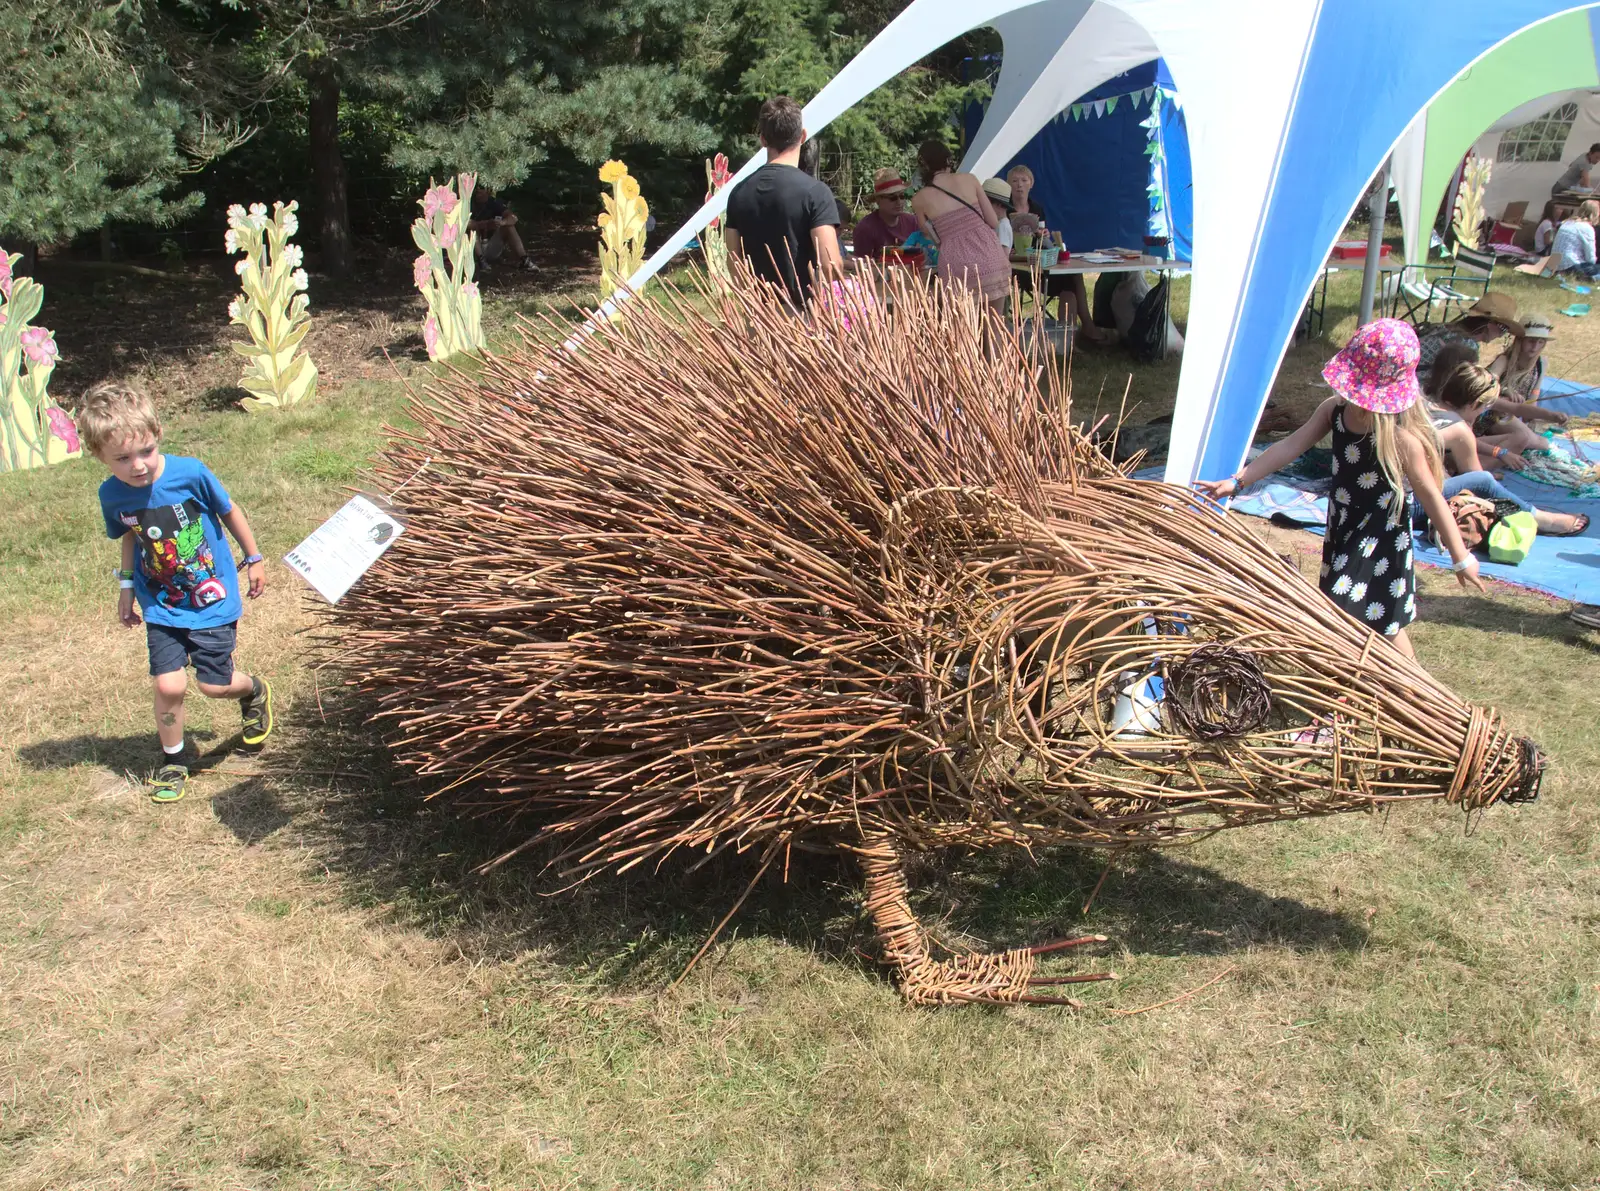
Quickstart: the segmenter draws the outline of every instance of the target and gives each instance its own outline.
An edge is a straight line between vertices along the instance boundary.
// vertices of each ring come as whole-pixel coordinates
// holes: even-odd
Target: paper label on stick
[[[285,555],[284,561],[332,604],[336,604],[403,532],[403,525],[367,498],[359,495],[354,497],[306,539]]]

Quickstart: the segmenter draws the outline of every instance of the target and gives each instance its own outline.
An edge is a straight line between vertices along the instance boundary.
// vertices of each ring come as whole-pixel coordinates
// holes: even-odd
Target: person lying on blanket
[[[1540,533],[1552,536],[1572,536],[1583,533],[1590,524],[1589,516],[1539,509],[1503,486],[1490,471],[1481,466],[1483,443],[1473,435],[1470,423],[1478,408],[1479,400],[1496,391],[1493,378],[1482,368],[1466,360],[1456,361],[1442,384],[1435,389],[1431,381],[1425,392],[1428,417],[1437,432],[1447,471],[1453,473],[1444,480],[1440,490],[1447,501],[1460,492],[1471,492],[1490,501],[1506,500],[1533,514]],[[1521,455],[1505,452],[1500,462],[1519,471],[1524,465]],[[1424,530],[1429,522],[1422,508],[1416,508],[1415,527]],[[1439,361],[1448,363],[1442,354]]]

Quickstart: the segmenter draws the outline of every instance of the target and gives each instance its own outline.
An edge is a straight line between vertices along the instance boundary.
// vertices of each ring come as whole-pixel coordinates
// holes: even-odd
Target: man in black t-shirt
[[[828,186],[803,172],[798,164],[805,137],[800,106],[787,96],[778,96],[763,103],[757,123],[761,142],[768,152],[768,163],[731,190],[727,207],[726,237],[730,253],[745,256],[758,277],[782,288],[793,305],[802,308],[809,300],[813,277],[835,277],[842,271],[837,232],[839,218],[836,200]]]

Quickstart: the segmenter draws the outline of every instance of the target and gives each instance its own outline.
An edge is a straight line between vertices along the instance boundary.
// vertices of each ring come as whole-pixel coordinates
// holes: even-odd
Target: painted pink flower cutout
[[[425,194],[423,201],[424,217],[431,222],[438,213],[448,216],[456,207],[458,201],[452,189],[447,186],[436,186],[429,189]]]
[[[77,452],[80,448],[79,435],[71,418],[60,408],[52,406],[44,411],[51,433],[65,444],[69,452]]]
[[[429,359],[437,359],[437,349],[440,336],[437,321],[431,313],[425,320],[422,328],[425,345]]]
[[[459,228],[454,222],[446,224],[440,233],[439,238],[441,247],[446,250],[453,248],[459,240]]]
[[[462,295],[469,300],[478,298],[480,293],[479,288],[474,282],[469,281],[462,283],[461,290]]]
[[[10,256],[0,247],[0,294],[9,299],[12,293],[13,281],[13,270]]]
[[[59,353],[51,332],[43,327],[29,327],[21,333],[20,339],[25,355],[34,366],[40,367],[53,363]]]
[[[414,286],[420,291],[425,291],[430,283],[432,275],[432,267],[430,258],[426,255],[420,255],[414,260],[413,269]]]

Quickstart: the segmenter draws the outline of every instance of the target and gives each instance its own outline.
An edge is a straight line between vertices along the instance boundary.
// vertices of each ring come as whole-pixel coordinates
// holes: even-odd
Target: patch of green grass
[[[755,871],[733,860],[690,875],[680,865],[568,887],[533,854],[480,874],[506,841],[504,829],[445,816],[386,765],[367,721],[340,700],[336,675],[308,671],[298,635],[316,622],[283,569],[244,620],[240,652],[276,680],[279,732],[260,758],[220,754],[177,806],[155,808],[120,775],[149,764],[151,727],[142,640],[108,623],[110,549],[99,523],[89,462],[0,479],[0,752],[0,1010],[5,1016],[0,1189],[149,1187],[994,1188],[1574,1188],[1600,1184],[1600,740],[1593,728],[1600,639],[1573,627],[1555,602],[1498,588],[1481,597],[1425,572],[1416,642],[1425,666],[1468,699],[1497,706],[1556,759],[1541,802],[1468,819],[1442,805],[1228,832],[1184,850],[1123,856],[978,853],[935,856],[914,875],[917,907],[942,940],[979,947],[1096,930],[1112,937],[1097,956],[1052,962],[1056,970],[1114,966],[1125,979],[1082,989],[1085,1010],[909,1010],[873,962],[855,870],[845,861],[797,858],[788,885],[766,878],[686,981],[672,984]],[[270,557],[331,513],[405,407],[401,386],[371,381],[277,414],[181,411],[167,428],[171,448],[205,458],[249,513]],[[195,699],[189,712],[208,749],[225,747],[237,710]],[[1294,348],[1279,384],[1290,393],[1331,350],[1326,342]],[[1133,373],[1141,401],[1170,403],[1174,364]],[[1087,350],[1078,357],[1080,401],[1096,390]]]

